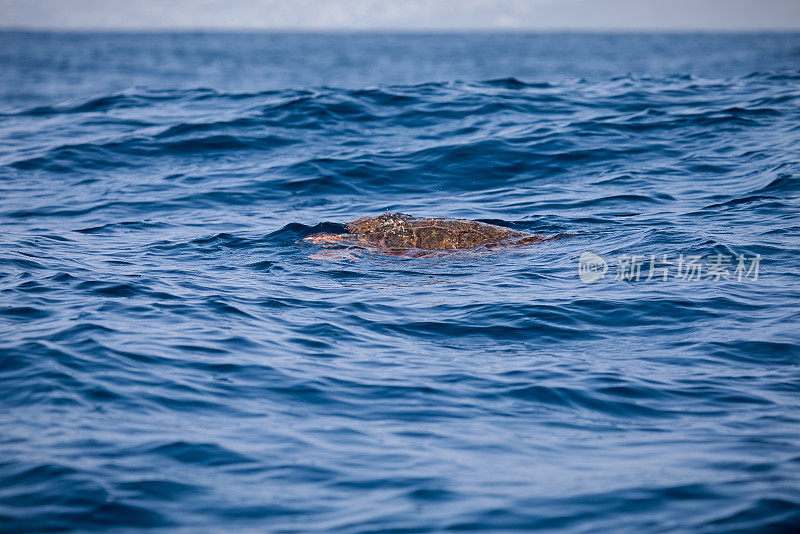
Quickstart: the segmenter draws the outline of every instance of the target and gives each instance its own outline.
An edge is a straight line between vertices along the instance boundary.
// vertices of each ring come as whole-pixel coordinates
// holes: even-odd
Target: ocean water
[[[78,34],[3,32],[0,39],[0,529],[7,532],[442,532],[797,532],[800,521],[800,35],[354,34]],[[415,259],[361,252],[355,259],[316,259],[325,250],[302,239],[335,223],[386,212],[482,220],[524,231],[569,237],[523,248]]]

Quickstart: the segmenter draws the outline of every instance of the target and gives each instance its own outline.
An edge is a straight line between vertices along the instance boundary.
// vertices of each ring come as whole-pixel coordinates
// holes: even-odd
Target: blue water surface
[[[104,34],[3,32],[0,39],[0,529],[7,532],[345,532],[797,532],[800,518],[800,34],[595,34]],[[570,236],[531,247],[423,259],[362,252],[357,258],[317,258],[328,250],[302,240],[321,229],[388,210],[416,215],[478,219],[524,231]]]

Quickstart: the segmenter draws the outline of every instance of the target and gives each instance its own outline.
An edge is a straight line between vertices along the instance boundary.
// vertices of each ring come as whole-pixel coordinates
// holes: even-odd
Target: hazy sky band
[[[327,30],[360,30],[381,29],[404,30],[514,29],[523,30],[794,30],[800,29],[800,0],[37,0],[36,0],[0,0],[0,28],[54,29],[210,29],[277,30],[300,29]]]

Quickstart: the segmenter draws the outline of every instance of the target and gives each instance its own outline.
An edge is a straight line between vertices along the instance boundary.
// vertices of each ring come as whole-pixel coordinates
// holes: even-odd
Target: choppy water
[[[441,530],[599,532],[791,532],[800,525],[800,274],[800,35],[599,35],[104,35],[0,33],[0,407],[0,528],[9,532],[78,530],[424,532]],[[299,241],[328,222],[343,222],[384,211],[485,220],[530,232],[573,236],[534,247],[481,255],[415,259],[365,254],[358,262],[312,260],[319,248]],[[579,275],[578,258],[584,251],[600,255],[610,265],[604,278],[585,284]],[[701,280],[682,280],[676,263],[700,255]],[[710,275],[718,256],[730,260],[727,280]],[[672,264],[649,277],[651,254]],[[642,257],[640,278],[625,267],[629,255]]]

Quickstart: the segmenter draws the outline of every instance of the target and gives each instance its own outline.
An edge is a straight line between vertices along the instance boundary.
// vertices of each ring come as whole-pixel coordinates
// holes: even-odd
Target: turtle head
[[[317,244],[335,243],[341,240],[343,234],[348,234],[347,226],[343,224],[327,222],[324,222],[309,228],[304,232],[303,240]]]
[[[347,225],[338,223],[328,222],[324,222],[315,225],[309,228],[304,232],[306,237],[307,236],[318,234],[330,234],[335,235],[348,233]]]

